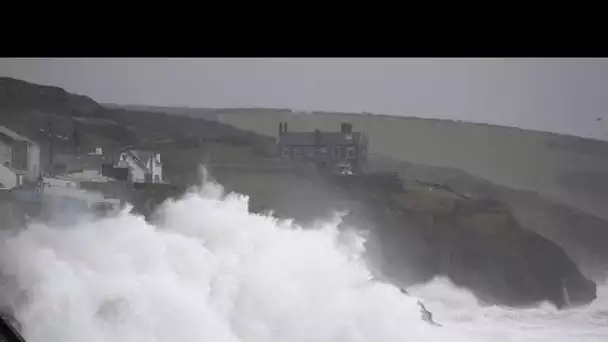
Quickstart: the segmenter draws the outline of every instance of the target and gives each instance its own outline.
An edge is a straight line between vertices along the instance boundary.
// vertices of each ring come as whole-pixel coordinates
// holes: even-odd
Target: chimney
[[[150,182],[153,183],[155,182],[155,176],[154,178],[155,170],[155,160],[156,152],[154,151],[149,161],[150,163]]]
[[[317,147],[321,145],[321,131],[319,129],[315,129],[315,144]]]
[[[348,123],[342,123],[341,126],[341,132],[344,133],[352,133],[352,124]]]
[[[287,132],[287,123],[283,122],[280,122],[279,125],[279,136],[281,136],[285,133]]]

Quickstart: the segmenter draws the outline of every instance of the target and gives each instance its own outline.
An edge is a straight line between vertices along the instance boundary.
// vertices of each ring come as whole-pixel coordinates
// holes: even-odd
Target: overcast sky
[[[443,118],[490,123],[571,134],[608,140],[608,59],[289,59],[0,59],[0,74],[38,83],[57,85],[71,92],[89,95],[99,102],[169,106],[208,107],[275,107],[299,109],[378,113],[409,116]]]

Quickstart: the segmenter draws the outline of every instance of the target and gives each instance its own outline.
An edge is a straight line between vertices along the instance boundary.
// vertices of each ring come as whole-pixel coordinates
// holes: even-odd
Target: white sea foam
[[[208,183],[202,188],[164,206],[155,225],[125,211],[113,217],[98,219],[84,217],[69,226],[60,227],[34,223],[15,235],[4,235],[0,240],[0,267],[6,280],[0,289],[0,304],[12,306],[23,326],[24,335],[30,342],[165,341],[231,341],[264,342],[383,341],[608,341],[608,297],[603,286],[598,300],[587,308],[558,312],[549,306],[526,310],[510,310],[494,307],[480,308],[470,293],[441,278],[411,289],[412,297],[404,296],[395,286],[370,280],[370,273],[361,257],[365,240],[351,231],[338,231],[339,218],[310,227],[299,227],[292,222],[247,212],[248,198],[238,194],[223,195],[221,187]],[[444,328],[433,327],[421,321],[416,301],[421,298]]]

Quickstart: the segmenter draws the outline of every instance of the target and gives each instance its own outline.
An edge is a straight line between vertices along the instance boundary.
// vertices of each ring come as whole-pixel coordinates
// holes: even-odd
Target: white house
[[[129,168],[129,173],[130,181],[141,183],[147,182],[152,183],[163,183],[162,172],[162,164],[160,158],[160,154],[152,151],[140,150],[128,150],[121,153],[119,160],[116,166],[119,167],[125,167]]]
[[[41,172],[40,165],[40,148],[38,144],[14,132],[3,126],[0,126],[0,164],[8,168],[18,175],[22,175],[24,179],[34,182],[38,180]]]

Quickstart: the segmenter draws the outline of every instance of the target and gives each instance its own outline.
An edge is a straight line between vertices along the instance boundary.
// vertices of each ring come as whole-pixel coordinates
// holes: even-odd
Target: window
[[[308,146],[310,147],[306,147],[306,156],[309,157],[314,157],[315,153],[315,151],[314,147]]]
[[[327,147],[323,146],[322,147],[318,147],[317,150],[317,155],[323,155],[327,154]]]
[[[301,147],[296,147],[298,148],[294,148],[294,156],[297,157],[302,157],[303,153],[303,151]]]
[[[339,146],[334,146],[332,150],[332,154],[335,159],[336,159],[340,158],[341,152],[341,147]]]
[[[356,152],[355,147],[347,147],[346,150],[346,157],[349,159],[355,159],[356,157]]]
[[[283,157],[287,157],[287,159],[290,155],[290,149],[288,148],[284,148],[283,147],[282,152]]]

